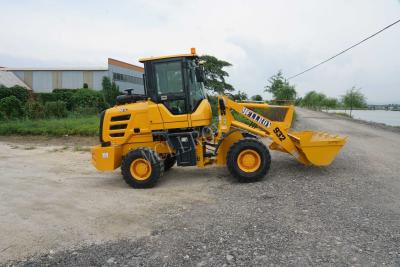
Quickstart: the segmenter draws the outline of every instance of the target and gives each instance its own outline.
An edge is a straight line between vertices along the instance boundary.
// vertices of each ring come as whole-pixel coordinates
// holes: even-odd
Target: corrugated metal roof
[[[13,73],[11,72],[5,71],[4,72],[2,68],[0,71],[0,84],[5,86],[7,87],[11,87],[17,85],[24,87],[30,90],[32,89],[30,88]]]

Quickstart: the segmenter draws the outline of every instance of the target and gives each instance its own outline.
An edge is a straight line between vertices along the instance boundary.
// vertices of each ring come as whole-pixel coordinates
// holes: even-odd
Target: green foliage
[[[7,119],[14,119],[23,117],[24,113],[23,106],[22,108],[22,103],[17,97],[12,95],[1,99],[0,102],[0,112],[2,112]]]
[[[297,97],[295,101],[295,105],[298,106],[300,106],[302,104],[303,98],[301,97]]]
[[[330,97],[326,97],[322,102],[323,107],[327,109],[334,109],[338,107],[339,106],[339,102],[337,98]]]
[[[73,110],[77,110],[83,108],[96,108],[98,112],[99,111],[106,109],[108,106],[106,102],[104,100],[103,95],[99,92],[89,89],[78,89],[72,96],[70,101],[71,101],[72,108]]]
[[[38,101],[43,105],[44,105],[48,102],[63,101],[66,105],[68,111],[79,112],[88,112],[97,113],[102,110],[108,107],[104,100],[102,93],[91,89],[81,88],[83,89],[54,89],[52,93],[37,93],[35,94]]]
[[[209,95],[207,97],[209,102],[211,106],[212,112],[212,124],[215,125],[217,124],[218,118],[218,103],[217,96]]]
[[[8,87],[1,85],[0,86],[0,99],[11,96],[14,96],[23,103],[24,103],[28,100],[29,96],[29,93],[27,89],[23,87],[16,85],[12,87]]]
[[[90,136],[94,136],[98,135],[99,119],[97,115],[91,115],[93,116],[77,117],[71,117],[59,119],[22,120],[12,121],[7,121],[0,123],[0,135],[39,135],[58,136],[71,135]]]
[[[4,112],[0,111],[0,122],[3,121],[4,121],[8,120],[6,114]]]
[[[28,101],[25,105],[25,113],[27,118],[32,119],[41,119],[45,117],[45,114],[44,107],[40,102],[34,101]]]
[[[248,99],[248,97],[246,93],[239,90],[236,94],[231,94],[232,101],[233,100],[234,100],[238,102],[240,102]]]
[[[324,105],[327,97],[324,94],[316,92],[317,91],[310,91],[303,97],[301,105],[308,108],[315,109],[321,109]]]
[[[53,93],[34,93],[36,100],[40,102],[43,106],[46,102],[51,102],[59,100],[57,95]]]
[[[67,117],[68,114],[65,102],[61,101],[55,101],[53,102],[47,102],[44,107],[44,110],[46,117],[51,118],[62,118]]]
[[[110,79],[111,78],[104,76],[102,82],[102,92],[104,96],[104,99],[107,104],[111,106],[113,106],[116,104],[116,100],[117,96],[121,94],[118,87],[114,81],[112,83]]]
[[[206,89],[213,93],[220,94],[224,94],[227,92],[235,91],[234,90],[233,86],[226,82],[226,77],[229,77],[229,74],[223,68],[232,66],[232,64],[226,61],[220,60],[213,56],[208,55],[204,55],[199,58],[204,62],[204,72],[206,77],[205,86]]]
[[[281,71],[278,71],[278,73],[274,75],[268,80],[269,84],[265,87],[265,91],[271,93],[273,96],[274,100],[295,100],[296,98],[297,93],[294,85],[290,85],[289,83],[284,77]]]
[[[82,115],[98,114],[99,112],[98,108],[96,107],[78,107],[70,114],[73,114],[77,116]]]
[[[367,106],[366,101],[366,97],[361,93],[361,89],[357,89],[353,86],[351,89],[347,90],[346,94],[342,96],[342,102],[345,108],[349,108],[350,110],[350,115],[351,117],[351,112],[353,108],[364,108]]]
[[[83,88],[88,89],[89,87],[87,83],[84,83],[83,86]]]
[[[80,90],[80,88],[74,89],[73,89],[58,88],[54,89],[53,89],[52,93],[74,93]]]
[[[55,95],[55,100],[52,101],[62,101],[66,103],[66,105],[67,109],[71,111],[73,109],[73,105],[71,100],[73,96],[79,89],[54,89],[53,92],[54,97]]]
[[[261,95],[253,95],[251,98],[251,100],[256,101],[263,101],[263,99]]]

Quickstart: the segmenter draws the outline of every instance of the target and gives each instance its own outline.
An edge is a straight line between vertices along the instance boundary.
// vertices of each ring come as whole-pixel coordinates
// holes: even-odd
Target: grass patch
[[[71,117],[59,119],[52,119],[30,120],[19,120],[0,122],[0,135],[33,135],[62,136],[69,135],[90,136],[94,136],[98,134],[99,121],[99,117],[96,115],[90,115],[92,116],[78,117]]]

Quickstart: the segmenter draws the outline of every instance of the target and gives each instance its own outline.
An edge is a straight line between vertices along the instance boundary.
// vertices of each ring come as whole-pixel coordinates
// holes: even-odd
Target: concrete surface
[[[250,184],[237,184],[224,168],[174,168],[164,176],[156,188],[148,190],[134,190],[125,185],[119,173],[99,173],[91,168],[89,153],[45,145],[30,146],[26,143],[0,141],[0,262],[21,266],[80,266],[189,265],[194,266],[249,265],[384,266],[400,266],[400,134],[318,112],[299,109],[296,130],[309,129],[324,130],[349,136],[348,143],[331,166],[324,168],[302,166],[287,155],[273,152],[271,170],[263,181]]]
[[[165,207],[173,205],[177,209],[184,209],[193,202],[209,202],[207,182],[215,181],[216,169],[203,170],[195,169],[176,169],[168,175],[152,190],[135,190],[128,187],[122,179],[119,170],[109,173],[101,173],[95,170],[90,161],[91,157],[90,152],[74,151],[73,147],[21,144],[1,142],[0,147],[0,260],[18,259],[36,253],[41,253],[73,246],[79,244],[149,235],[152,229],[153,221],[162,214]]]

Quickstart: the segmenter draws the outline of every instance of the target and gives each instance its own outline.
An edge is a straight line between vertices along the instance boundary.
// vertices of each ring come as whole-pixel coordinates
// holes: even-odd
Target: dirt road
[[[203,266],[228,264],[241,265],[309,265],[400,266],[400,134],[320,113],[299,109],[296,129],[318,129],[350,136],[348,143],[333,164],[327,168],[306,167],[300,165],[287,155],[273,152],[270,172],[262,182],[250,184],[237,184],[224,168],[174,168],[166,174],[156,188],[148,190],[134,190],[125,185],[118,173],[99,173],[90,166],[90,153],[71,147],[32,144],[28,142],[0,141],[0,263],[12,261],[17,265],[25,266],[48,265],[161,265],[194,265]]]

